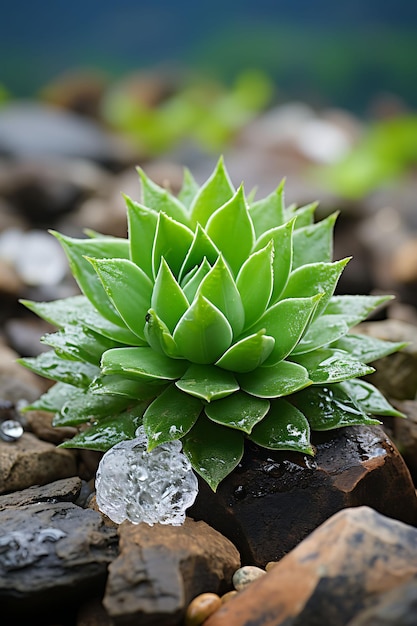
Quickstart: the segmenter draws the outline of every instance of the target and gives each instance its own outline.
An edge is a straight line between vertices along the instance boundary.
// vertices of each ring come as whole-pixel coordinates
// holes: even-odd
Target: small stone
[[[18,440],[22,436],[24,431],[22,426],[20,422],[16,420],[6,420],[0,424],[0,438],[8,442],[13,442]]]
[[[199,626],[222,605],[222,599],[216,594],[212,593],[203,593],[194,598],[187,609],[185,617],[185,626]]]
[[[265,571],[267,572],[269,571],[279,563],[279,561],[271,561],[267,563],[265,567]]]
[[[15,491],[9,494],[0,495],[0,511],[4,509],[19,507],[42,502],[74,502],[78,499],[82,486],[82,480],[78,477],[69,478],[58,480],[43,486],[33,486],[23,490]]]
[[[227,602],[233,598],[238,594],[238,591],[236,590],[232,590],[222,595],[221,599],[223,604]]]
[[[255,580],[264,575],[265,575],[266,571],[258,567],[248,565],[240,568],[234,573],[232,581],[234,586],[237,591],[241,591],[247,587],[251,583]]]

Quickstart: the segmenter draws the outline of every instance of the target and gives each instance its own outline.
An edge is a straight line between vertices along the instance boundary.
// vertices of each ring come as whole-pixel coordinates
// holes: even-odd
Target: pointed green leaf
[[[152,399],[158,395],[163,390],[166,385],[166,381],[146,382],[142,382],[139,380],[130,379],[121,375],[106,375],[104,376],[98,376],[91,384],[88,389],[92,394],[99,395],[121,396],[138,401],[142,401]]]
[[[183,180],[183,184],[178,196],[179,201],[188,209],[189,209],[200,188],[198,184],[193,177],[189,169],[184,167]]]
[[[158,316],[166,325],[171,333],[181,317],[185,312],[189,305],[187,298],[176,280],[164,258],[162,258],[158,273],[156,278],[151,301],[152,308]]]
[[[265,198],[253,203],[249,209],[251,218],[254,226],[256,237],[258,238],[267,231],[282,225],[286,221],[284,215],[285,206],[284,199],[284,191],[285,179],[283,179],[277,189]]]
[[[336,315],[322,315],[310,325],[306,333],[294,349],[292,354],[299,354],[312,351],[332,343],[347,334],[349,328],[342,316]],[[336,344],[332,347],[339,347]],[[341,346],[340,349],[346,349]],[[347,349],[348,353],[351,350]]]
[[[351,378],[364,376],[373,372],[374,368],[367,366],[367,365],[352,358],[350,354],[342,350],[320,348],[314,351],[298,355],[291,355],[291,360],[301,365],[308,370],[309,377],[315,384],[336,383]]]
[[[182,286],[183,291],[187,299],[190,304],[194,299],[196,294],[199,286],[204,278],[208,273],[211,269],[211,266],[205,257],[202,263],[196,271],[190,271],[184,279]]]
[[[233,374],[230,372],[220,369],[213,365],[203,365],[192,363],[182,377],[175,383],[178,388],[188,394],[209,402],[223,398],[237,391],[239,387]]]
[[[392,300],[393,296],[389,295],[376,296],[360,295],[338,295],[332,297],[328,303],[325,312],[326,315],[330,314],[335,315],[342,315],[350,328],[368,317],[368,315],[378,307]]]
[[[249,434],[257,423],[264,418],[268,412],[270,405],[269,400],[248,395],[241,390],[227,397],[207,404],[204,409],[207,416],[213,421],[228,427],[237,429]]]
[[[204,227],[213,212],[227,202],[235,193],[234,188],[225,169],[223,159],[220,157],[214,172],[197,193],[190,207],[192,225],[195,226],[199,223]]]
[[[234,336],[240,335],[245,322],[245,314],[241,298],[232,275],[221,254],[214,265],[208,273],[202,280],[198,289],[198,295],[203,296],[219,309],[225,316],[231,326]]]
[[[172,359],[156,352],[149,347],[144,347],[130,348],[117,348],[109,350],[103,354],[102,361],[102,374],[124,374],[131,378],[137,378],[144,381],[161,380],[174,380],[182,376],[188,365],[185,361]]]
[[[65,448],[74,448],[96,450],[105,452],[118,443],[135,437],[135,432],[141,422],[140,411],[127,411],[115,416],[111,416],[102,420],[98,423],[81,432],[71,439],[63,443],[58,447]]]
[[[39,410],[51,412],[59,412],[66,403],[76,394],[81,393],[80,389],[69,384],[60,382],[54,384],[43,394],[35,401],[30,404],[25,406],[20,410],[24,412],[32,410]]]
[[[121,411],[125,410],[132,401],[128,398],[120,396],[98,395],[92,393],[87,389],[78,394],[74,394],[58,413],[53,417],[53,426],[72,426],[95,420],[118,415]]]
[[[67,298],[48,302],[34,302],[26,300],[21,300],[21,303],[40,317],[55,326],[62,327],[72,324],[76,325],[80,324],[96,332],[103,336],[120,343],[131,345],[143,345],[144,342],[126,327],[123,328],[114,324],[100,315],[88,299],[84,296],[75,296]]]
[[[319,317],[326,307],[335,289],[340,276],[349,259],[349,258],[332,263],[316,263],[303,266],[291,272],[288,282],[281,296],[282,298],[305,297],[312,296],[319,293],[324,294],[314,314],[315,318]]]
[[[206,418],[200,417],[192,429],[183,439],[183,451],[190,461],[193,468],[209,485],[215,492],[220,482],[238,465],[243,455],[244,447],[244,438],[242,433],[234,429],[215,424]]]
[[[252,371],[262,364],[272,352],[275,342],[273,337],[265,335],[264,328],[256,333],[248,336],[234,344],[228,349],[216,363],[216,365],[227,370],[244,373]]]
[[[185,257],[192,242],[194,236],[192,231],[182,224],[174,220],[165,214],[159,213],[157,226],[152,253],[152,261],[153,275],[156,276],[163,256],[175,276],[178,276]]]
[[[294,219],[281,226],[267,231],[255,242],[254,251],[262,250],[270,241],[273,241],[274,248],[273,267],[273,292],[270,301],[272,303],[276,302],[281,295],[284,288],[287,283],[291,268],[292,262],[292,240],[294,225]]]
[[[349,334],[339,339],[332,344],[332,348],[348,351],[352,357],[365,363],[370,363],[400,350],[406,346],[407,342],[397,342],[397,343],[386,341],[369,336],[363,335],[357,335]],[[324,316],[325,320],[328,316]]]
[[[347,394],[339,384],[333,384],[326,386],[314,386],[299,392],[293,396],[291,400],[306,416],[313,430],[322,431],[348,426],[363,424],[374,425],[380,423],[368,417],[355,400]]]
[[[167,326],[158,316],[153,309],[150,309],[146,317],[145,336],[152,349],[161,354],[174,358],[181,358],[181,355],[175,342]]]
[[[101,315],[115,324],[123,327],[124,323],[106,294],[102,284],[97,275],[92,265],[87,261],[85,257],[89,257],[97,259],[108,258],[116,258],[125,259],[129,258],[129,241],[122,239],[111,238],[97,239],[75,239],[61,235],[61,234],[51,231],[57,238],[61,244],[68,258],[73,275],[82,291],[101,314]]]
[[[307,370],[298,364],[286,361],[281,361],[275,365],[267,367],[260,367],[254,371],[236,376],[242,390],[252,395],[262,398],[275,398],[288,395],[311,384]]]
[[[264,328],[269,336],[274,337],[275,341],[274,348],[264,364],[271,365],[280,361],[290,354],[298,342],[305,331],[320,300],[321,294],[307,298],[291,298],[279,301],[269,309],[265,313],[253,326],[250,330],[259,330]]]
[[[139,174],[141,179],[142,187],[142,198],[143,204],[157,212],[163,212],[180,223],[184,224],[188,224],[188,217],[184,205],[167,190],[154,183],[145,173],[141,168],[137,168]]]
[[[301,207],[297,207],[297,205],[293,205],[287,208],[285,212],[287,220],[296,216],[295,229],[297,229],[310,225],[314,223],[314,214],[319,202],[313,202]]]
[[[103,352],[111,348],[121,345],[96,333],[90,329],[71,324],[55,333],[46,335],[40,340],[45,344],[53,348],[58,356],[87,362],[92,364],[98,366]]]
[[[148,440],[148,451],[163,443],[176,439],[180,439],[193,427],[203,408],[201,400],[186,393],[184,393],[173,384],[168,387],[149,405],[144,414],[143,423]]]
[[[152,292],[152,282],[145,272],[130,260],[124,259],[89,259],[101,281],[108,297],[126,324],[140,339],[144,340],[144,329],[146,313],[150,307]]]
[[[33,358],[26,358],[18,359],[18,362],[32,371],[46,378],[78,387],[87,387],[95,376],[100,372],[99,368],[91,364],[83,362],[61,358],[52,351],[42,353],[38,356]]]
[[[354,379],[341,382],[338,385],[345,393],[357,403],[358,403],[364,412],[369,414],[381,416],[406,417],[405,415],[393,407],[386,399],[378,389],[371,384],[363,380]]]
[[[180,283],[190,270],[202,263],[204,259],[207,259],[212,266],[215,263],[219,255],[219,250],[207,234],[198,223],[191,244],[180,271],[179,278]]]
[[[238,274],[236,281],[236,286],[239,291],[244,309],[245,315],[245,327],[248,328],[263,314],[268,304],[272,294],[273,284],[273,243],[271,240],[265,247],[254,253],[244,262]]]
[[[181,354],[190,361],[203,364],[214,363],[229,347],[233,337],[231,326],[221,311],[202,296],[197,295],[193,303],[181,318],[173,334],[174,340]]]
[[[249,438],[259,445],[265,448],[279,450],[291,450],[301,452],[305,454],[313,454],[314,452],[310,442],[310,427],[306,418],[303,413],[287,401],[282,399],[271,401],[271,406],[268,415],[258,424],[254,428]]]
[[[152,259],[152,249],[156,231],[158,219],[158,213],[132,200],[126,195],[125,200],[127,207],[127,211],[130,251],[130,259],[144,271],[149,278],[153,278]]]
[[[333,232],[338,213],[336,212],[326,218],[315,224],[296,229],[293,235],[293,261],[292,268],[293,270],[303,265],[319,262],[331,262],[333,257]]]
[[[232,198],[225,204],[212,214],[207,223],[206,228],[207,233],[221,252],[235,275],[239,272],[240,268],[251,252],[254,242],[254,231],[252,222],[250,218],[246,201],[244,196],[243,187],[240,187]]]

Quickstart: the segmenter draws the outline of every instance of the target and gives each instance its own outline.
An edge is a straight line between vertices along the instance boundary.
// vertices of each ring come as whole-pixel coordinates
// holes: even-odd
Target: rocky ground
[[[414,177],[403,187],[380,189],[355,204],[335,197],[309,177],[309,166],[321,158],[297,131],[306,120],[328,123],[352,142],[361,125],[346,114],[308,114],[298,106],[270,111],[240,133],[224,157],[235,184],[245,179],[247,189],[258,183],[260,195],[269,192],[286,174],[288,202],[304,203],[321,198],[323,215],[342,207],[336,231],[335,257],[354,255],[340,283],[340,293],[391,292],[398,299],[360,330],[383,338],[410,343],[402,352],[380,361],[372,380],[409,419],[389,419],[382,427],[351,428],[315,439],[318,452],[313,464],[301,455],[263,455],[249,448],[238,471],[221,485],[216,498],[203,490],[182,527],[113,524],[96,509],[94,494],[94,477],[100,454],[56,448],[74,430],[52,428],[50,416],[42,412],[18,413],[22,406],[38,397],[47,383],[16,364],[16,357],[37,355],[42,348],[39,339],[49,328],[28,314],[18,302],[19,297],[40,300],[63,297],[77,293],[60,248],[46,231],[49,227],[71,235],[81,235],[83,227],[122,236],[127,232],[121,191],[138,198],[140,190],[134,166],[138,161],[155,181],[178,189],[182,174],[180,163],[189,166],[200,182],[208,176],[216,159],[185,145],[163,159],[146,160],[127,144],[87,118],[36,103],[0,108],[0,354],[0,427],[9,419],[20,421],[25,433],[15,440],[0,440],[0,622],[5,625],[74,626],[158,624],[218,625],[404,625],[415,624],[417,597],[417,503],[414,484],[417,479],[417,248]]]

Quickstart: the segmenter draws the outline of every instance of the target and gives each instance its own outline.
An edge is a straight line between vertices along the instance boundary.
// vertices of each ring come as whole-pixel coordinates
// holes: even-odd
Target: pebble
[[[265,567],[265,571],[267,572],[269,571],[278,564],[279,561],[271,561],[267,563]]]
[[[246,588],[249,584],[262,576],[266,574],[266,571],[256,566],[252,566],[248,565],[240,568],[234,573],[232,581],[234,586],[237,591],[240,591]]]
[[[216,593],[204,593],[195,597],[189,605],[186,611],[185,620],[185,626],[199,626],[222,605],[222,600]]]
[[[222,603],[223,604],[227,602],[238,594],[238,591],[236,590],[232,590],[222,595],[221,599]]]

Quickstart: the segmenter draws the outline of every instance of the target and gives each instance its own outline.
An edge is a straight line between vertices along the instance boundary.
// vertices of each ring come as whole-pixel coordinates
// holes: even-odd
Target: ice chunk
[[[143,522],[152,525],[156,523],[178,525],[184,522],[186,509],[192,505],[198,492],[198,482],[188,459],[181,451],[181,443],[177,440],[161,444],[150,452],[147,451],[147,440],[143,427],[138,427],[135,439],[121,442],[105,453],[99,465],[96,476],[96,495],[98,507],[114,522],[121,523],[126,519],[135,524]]]

